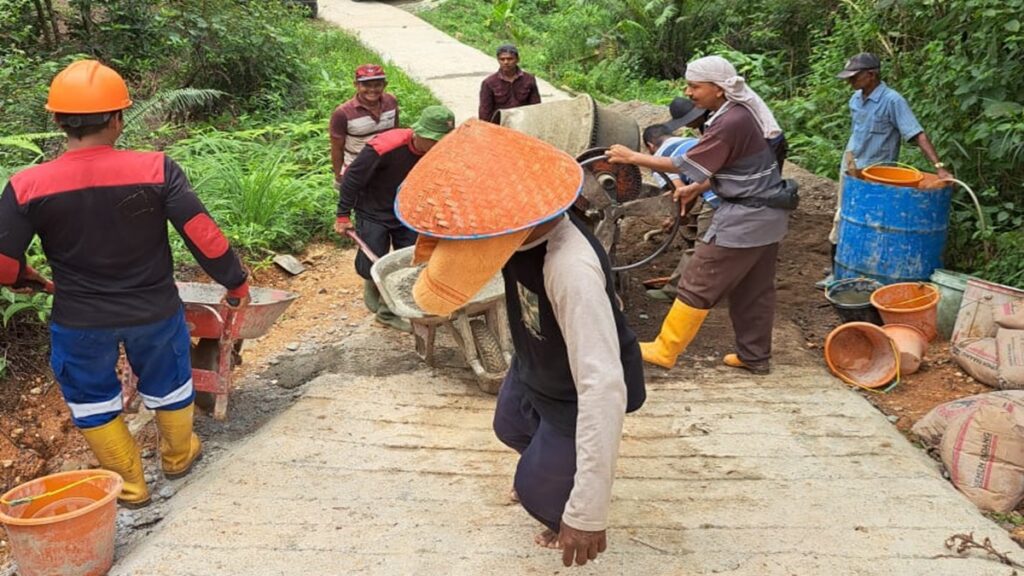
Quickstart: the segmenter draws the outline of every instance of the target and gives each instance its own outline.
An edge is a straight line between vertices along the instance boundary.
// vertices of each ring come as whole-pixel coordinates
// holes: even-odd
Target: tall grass
[[[327,230],[333,215],[334,195],[329,179],[307,172],[292,153],[294,142],[269,140],[244,133],[234,134],[210,130],[177,143],[166,151],[183,165],[197,193],[214,216],[234,246],[256,258],[263,258],[276,251],[297,251],[312,237]]]
[[[315,238],[331,238],[337,194],[333,189],[328,132],[329,117],[336,107],[354,95],[354,70],[366,62],[384,63],[388,76],[388,89],[399,99],[401,125],[411,125],[424,107],[438,103],[434,95],[352,37],[324,23],[313,23],[300,29],[298,40],[307,55],[301,81],[292,92],[280,95],[276,104],[232,116],[218,116],[186,138],[166,148],[169,155],[184,166],[197,192],[236,248],[240,248],[250,259],[263,260],[273,252],[298,250]],[[182,254],[183,245],[176,242],[176,254]]]

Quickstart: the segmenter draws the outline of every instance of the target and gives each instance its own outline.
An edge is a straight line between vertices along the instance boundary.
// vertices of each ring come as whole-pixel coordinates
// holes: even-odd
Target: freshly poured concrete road
[[[119,575],[442,575],[553,574],[562,569],[558,553],[536,547],[531,540],[539,525],[506,499],[517,457],[495,439],[490,429],[494,399],[478,392],[467,370],[449,353],[450,367],[431,371],[412,352],[411,337],[366,324],[337,353],[346,360],[338,373],[317,378],[294,405],[193,480],[173,498],[170,515],[112,570]],[[979,539],[990,536],[999,551],[1019,550],[1003,531],[981,515],[939,475],[934,463],[908,443],[880,413],[821,369],[780,366],[769,378],[754,379],[727,368],[694,372],[651,370],[647,406],[627,417],[609,527],[609,551],[578,574],[694,575],[1010,575],[1010,568],[980,557],[956,558],[942,546],[953,533],[973,531]]]
[[[337,352],[345,361],[337,374],[323,376],[310,383],[295,404],[194,479],[171,500],[172,511],[151,535],[127,553],[111,573],[122,575],[442,575],[567,574],[557,552],[536,548],[531,541],[539,526],[507,498],[516,459],[489,430],[494,399],[478,392],[468,372],[450,352],[448,368],[429,370],[414,356],[411,337],[366,324]],[[612,508],[608,552],[588,566],[570,571],[579,574],[810,576],[863,575],[1008,576],[1012,569],[980,556],[956,557],[942,545],[951,534],[973,532],[978,540],[989,536],[996,549],[1024,556],[1003,531],[985,518],[941,477],[934,463],[906,441],[878,411],[819,367],[798,367],[783,356],[770,377],[754,379],[731,369],[650,369],[647,406],[627,418]],[[474,115],[477,80],[494,67],[493,59],[458,44],[405,13],[384,4],[321,0],[324,17],[344,26],[358,26],[363,40],[424,82],[462,119]],[[776,333],[776,342],[793,339]]]

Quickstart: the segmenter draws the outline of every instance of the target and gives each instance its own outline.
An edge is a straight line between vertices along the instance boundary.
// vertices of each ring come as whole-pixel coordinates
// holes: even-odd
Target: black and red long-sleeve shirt
[[[348,219],[354,208],[358,217],[384,224],[392,224],[398,222],[393,210],[398,188],[423,154],[413,147],[413,131],[409,129],[393,129],[382,133],[371,139],[350,165],[345,173],[336,214],[338,218]]]
[[[181,167],[162,153],[114,150],[110,145],[71,150],[55,160],[26,169],[13,176],[0,197],[0,285],[18,285],[24,278],[25,252],[34,234],[38,234],[52,270],[56,291],[51,319],[61,325],[85,328],[133,326],[160,321],[174,314],[182,304],[173,278],[173,265],[166,222],[171,221],[200,265],[215,280],[239,296],[247,292],[247,273],[223,234],[192,189]]]

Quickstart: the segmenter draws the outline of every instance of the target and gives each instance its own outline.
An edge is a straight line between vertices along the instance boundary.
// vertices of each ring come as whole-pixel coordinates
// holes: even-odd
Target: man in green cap
[[[454,115],[448,108],[441,106],[429,106],[423,110],[417,122],[409,129],[391,129],[372,138],[349,166],[342,184],[334,231],[343,236],[353,229],[376,255],[380,256],[392,250],[415,245],[417,234],[402,224],[395,216],[393,207],[398,188],[415,165],[437,142],[455,127]],[[412,331],[408,321],[395,315],[380,298],[380,294],[370,275],[372,263],[366,255],[361,252],[356,256],[355,265],[357,273],[364,278],[364,301],[370,311],[375,313],[378,322],[403,331]],[[354,209],[356,217],[353,224],[351,216]]]

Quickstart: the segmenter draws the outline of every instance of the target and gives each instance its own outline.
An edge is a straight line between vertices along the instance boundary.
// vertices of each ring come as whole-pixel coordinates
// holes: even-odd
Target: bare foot
[[[509,500],[513,503],[520,503],[520,500],[518,494],[514,488],[512,488],[509,493]]]
[[[558,539],[558,534],[550,529],[546,529],[535,536],[535,543],[540,547],[552,549],[561,549]]]

